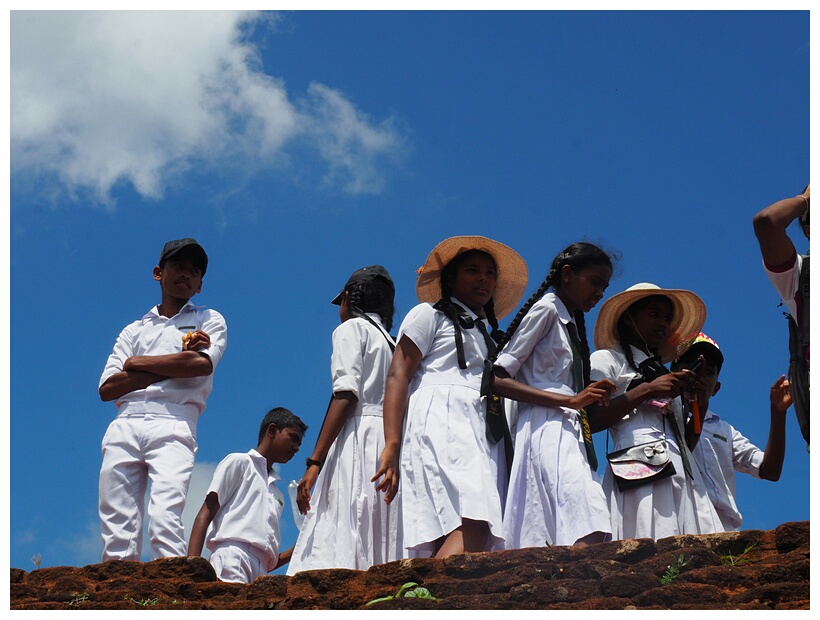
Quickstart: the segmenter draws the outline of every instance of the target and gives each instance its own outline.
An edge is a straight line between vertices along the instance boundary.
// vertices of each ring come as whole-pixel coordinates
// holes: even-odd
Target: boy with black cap
[[[99,510],[104,548],[102,559],[140,560],[144,496],[149,479],[151,486],[148,510],[151,559],[186,555],[186,543],[181,519],[192,471],[196,449],[196,424],[212,389],[213,371],[221,358],[227,343],[227,328],[223,316],[216,311],[193,305],[189,300],[200,291],[209,260],[204,250],[192,237],[166,242],[153,273],[161,288],[161,302],[141,318],[123,329],[106,364],[99,383],[99,394],[103,401],[116,401],[118,416],[109,426],[102,443],[103,460],[99,480]]]
[[[697,373],[706,383],[706,393],[699,400],[697,409],[701,415],[700,438],[692,450],[692,454],[706,484],[708,495],[726,531],[740,529],[742,517],[735,500],[736,492],[735,471],[748,474],[756,478],[777,481],[781,474],[785,453],[785,414],[792,401],[789,389],[789,382],[783,374],[770,389],[770,430],[765,452],[753,444],[730,424],[708,409],[709,399],[721,389],[718,379],[724,358],[716,342],[701,332],[695,339],[693,344],[672,366],[673,371],[690,368],[702,357]]]

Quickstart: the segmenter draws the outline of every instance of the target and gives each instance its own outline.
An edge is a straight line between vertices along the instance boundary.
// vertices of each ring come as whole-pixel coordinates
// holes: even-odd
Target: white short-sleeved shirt
[[[543,390],[548,390],[568,395],[574,395],[573,362],[572,350],[566,325],[573,322],[565,304],[551,291],[537,301],[523,319],[510,341],[494,364],[504,369],[508,374],[524,384]],[[560,324],[563,328],[555,329],[556,324]]]
[[[764,268],[768,277],[777,291],[784,303],[788,311],[795,319],[799,325],[802,319],[801,314],[801,304],[798,304],[799,294],[799,282],[800,272],[802,268],[803,256],[796,252],[793,255],[786,264],[776,267],[770,266],[763,260]]]
[[[401,325],[397,339],[406,336],[418,347],[423,357],[410,387],[411,393],[421,385],[443,382],[449,385],[464,385],[479,391],[487,350],[486,344],[478,329],[461,329],[466,366],[466,370],[459,368],[457,350],[454,345],[455,329],[451,320],[428,303],[422,303],[410,310]],[[453,299],[471,319],[478,320],[476,314]]]
[[[209,347],[200,351],[209,357],[215,369],[223,354],[227,344],[227,328],[225,320],[219,312],[199,306],[195,306],[189,301],[175,316],[168,318],[159,314],[156,306],[140,319],[126,326],[119,335],[107,361],[99,383],[100,388],[109,377],[123,370],[124,363],[129,357],[141,355],[165,355],[182,352],[182,337],[190,331],[201,330],[209,335],[211,343]],[[204,410],[213,385],[213,372],[205,376],[186,378],[168,378],[144,388],[131,391],[114,400],[120,415],[135,413],[168,413],[188,416],[195,420]]]
[[[280,520],[284,504],[284,494],[275,484],[282,479],[274,469],[268,470],[265,457],[253,449],[246,453],[231,453],[218,464],[208,491],[216,493],[220,507],[213,521],[206,545],[212,551],[222,542],[237,541],[250,544],[268,557],[268,571],[273,570],[277,564],[280,540]]]
[[[736,530],[742,525],[742,516],[735,501],[736,491],[735,472],[745,473],[760,479],[759,469],[765,453],[752,443],[732,426],[710,410],[705,417],[700,440],[692,453],[703,476],[709,496],[726,530]]]
[[[343,322],[332,333],[333,352],[331,356],[332,393],[348,391],[354,394],[358,400],[356,410],[352,415],[360,415],[365,408],[369,414],[380,415],[384,396],[384,388],[392,356],[388,342],[395,346],[395,342],[382,325],[380,316],[368,312],[368,316],[374,320],[376,327],[363,318],[355,317]],[[367,373],[363,372],[363,364],[366,360],[368,364]],[[370,405],[376,405],[378,409],[373,409]]]

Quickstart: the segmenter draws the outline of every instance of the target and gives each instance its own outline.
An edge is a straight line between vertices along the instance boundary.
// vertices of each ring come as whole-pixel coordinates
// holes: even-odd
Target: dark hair
[[[293,427],[301,429],[302,433],[306,432],[308,426],[297,416],[287,409],[282,407],[277,407],[270,410],[264,417],[261,423],[259,433],[258,444],[261,444],[270,424],[275,424],[279,430],[289,427]]]
[[[560,289],[561,279],[561,272],[565,264],[569,265],[575,272],[588,267],[601,266],[613,267],[613,260],[617,260],[616,256],[610,254],[593,244],[586,242],[578,242],[570,245],[553,258],[549,272],[540,286],[519,311],[509,325],[499,344],[499,349],[511,339],[523,319],[535,303],[542,298],[549,288]],[[589,382],[589,347],[587,341],[584,312],[577,309],[574,313],[574,318],[579,331],[579,335],[584,351],[585,362],[584,367],[585,381]]]
[[[674,305],[670,299],[664,295],[657,294],[644,297],[637,300],[630,305],[618,319],[617,324],[618,340],[621,347],[631,368],[640,373],[644,372],[636,363],[632,354],[630,343],[630,329],[624,320],[624,315],[636,313],[652,301],[657,300],[663,300],[669,303],[674,310]],[[651,356],[658,356],[660,352],[651,349],[645,352]]]
[[[452,295],[452,286],[459,266],[467,259],[476,256],[482,256],[490,259],[498,271],[498,266],[493,256],[484,250],[471,249],[458,254],[448,262],[442,270],[440,278],[441,294],[445,313],[454,323],[458,331],[457,309],[453,305],[450,299]],[[504,335],[498,328],[498,323],[494,309],[494,301],[492,297],[483,307],[485,315],[492,328],[491,336],[496,342]]]
[[[380,316],[385,328],[388,332],[392,329],[393,319],[395,313],[394,300],[394,290],[386,281],[376,278],[369,282],[354,282],[345,287],[344,291],[349,293],[350,306],[354,317],[357,310],[362,313],[375,313]]]

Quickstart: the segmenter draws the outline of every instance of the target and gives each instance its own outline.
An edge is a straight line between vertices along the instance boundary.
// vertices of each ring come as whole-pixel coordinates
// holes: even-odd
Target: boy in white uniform
[[[275,484],[282,479],[273,468],[273,463],[287,463],[299,449],[307,427],[296,415],[284,408],[275,408],[267,413],[260,426],[257,448],[246,453],[232,453],[220,462],[215,472],[205,500],[194,522],[188,550],[188,556],[200,556],[209,526],[213,521],[213,528],[208,536],[207,547],[211,552],[210,561],[219,579],[227,582],[248,583],[288,562],[292,554],[293,547],[279,554],[280,534],[279,524],[284,503],[284,494]]]
[[[102,442],[102,464],[99,481],[99,510],[104,551],[101,559],[141,560],[144,499],[149,479],[151,488],[148,510],[151,559],[186,555],[186,543],[181,517],[190,481],[196,449],[196,424],[212,389],[213,371],[221,358],[227,343],[227,328],[223,317],[218,312],[191,304],[190,299],[200,291],[208,260],[205,250],[192,237],[166,242],[152,275],[161,286],[161,302],[139,320],[125,327],[119,335],[100,379],[99,394],[103,401],[114,400],[118,410],[117,418],[109,425]]]
[[[707,387],[705,402],[701,402],[700,409],[702,419],[700,439],[692,450],[693,457],[704,478],[708,495],[726,531],[738,530],[742,522],[742,516],[737,506],[735,472],[746,473],[756,478],[774,481],[779,480],[785,455],[785,426],[786,412],[792,401],[789,389],[789,383],[783,375],[773,385],[770,392],[770,430],[765,452],[753,444],[730,424],[708,409],[709,399],[720,390],[718,378],[724,358],[716,342],[703,333],[699,333],[689,350],[671,365],[674,371],[693,366],[700,355],[704,358],[698,373],[706,381]]]

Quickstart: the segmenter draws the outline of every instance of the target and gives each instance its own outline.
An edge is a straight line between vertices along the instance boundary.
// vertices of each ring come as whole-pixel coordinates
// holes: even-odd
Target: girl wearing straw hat
[[[503,548],[502,505],[506,484],[503,412],[487,411],[493,396],[482,397],[482,383],[489,386],[491,366],[485,362],[494,352],[495,344],[488,334],[487,322],[498,338],[497,320],[515,309],[527,285],[527,266],[521,257],[508,246],[478,235],[447,238],[433,249],[419,273],[416,290],[421,303],[410,311],[401,325],[387,381],[384,403],[385,444],[379,469],[374,477],[387,502],[392,503],[402,479],[400,509],[403,541],[409,555],[444,557],[450,554]]]
[[[694,437],[691,420],[685,425],[686,414],[679,396],[685,391],[704,389],[703,380],[690,370],[669,372],[664,365],[681,356],[689,347],[701,329],[706,317],[706,306],[698,296],[687,290],[662,289],[653,284],[640,283],[610,298],[600,309],[594,332],[595,351],[591,356],[591,380],[611,379],[617,388],[607,407],[600,407],[589,420],[593,431],[609,429],[614,445],[602,485],[609,501],[613,539],[651,538],[655,540],[674,535],[722,532],[723,528],[707,494],[704,482],[687,445]]]

